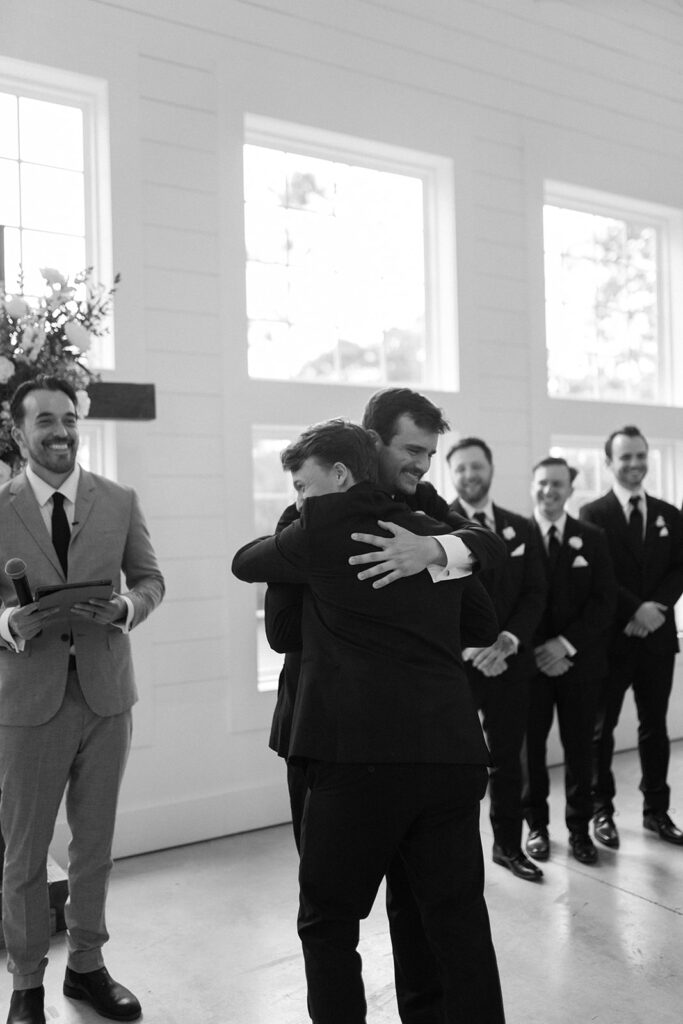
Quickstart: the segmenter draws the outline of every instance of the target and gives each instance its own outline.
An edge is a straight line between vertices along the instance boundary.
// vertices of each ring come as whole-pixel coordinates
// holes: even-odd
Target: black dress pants
[[[391,860],[386,873],[386,906],[393,954],[396,997],[401,1024],[443,1024],[443,996],[440,977],[436,960],[425,934],[419,910],[401,857],[397,855]],[[308,792],[308,784],[304,768],[297,764],[290,764],[286,767],[294,836],[298,851],[301,847],[301,825]]]
[[[577,674],[577,669],[571,669],[567,674],[553,678],[540,673],[530,681],[527,733],[523,748],[523,770],[524,778],[522,801],[525,816],[530,829],[548,827],[550,782],[547,766],[547,741],[556,708],[565,762],[565,822],[570,833],[586,834],[592,814],[591,775],[592,741],[600,680],[588,675]]]
[[[643,813],[665,811],[669,808],[670,791],[667,782],[670,747],[666,719],[673,678],[674,652],[654,650],[646,639],[618,637],[609,651],[609,670],[600,693],[593,745],[593,807],[595,812],[604,811],[613,814],[616,789],[612,766],[614,747],[614,731],[618,722],[626,691],[632,686],[638,715],[638,748],[641,766],[641,791],[643,795]]]
[[[305,959],[310,1009],[314,1024],[366,1024],[366,1005],[358,950],[359,924],[370,912],[380,884],[394,856],[400,855],[420,912],[422,924],[438,965],[443,994],[443,1024],[503,1024],[504,1017],[498,972],[484,896],[484,874],[479,831],[479,805],[486,788],[487,772],[484,766],[425,764],[335,764],[312,761],[306,768],[310,790],[304,814],[301,839],[299,932]]]

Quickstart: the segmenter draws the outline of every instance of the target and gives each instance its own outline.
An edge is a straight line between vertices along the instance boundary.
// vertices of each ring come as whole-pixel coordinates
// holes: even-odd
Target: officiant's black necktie
[[[549,565],[551,573],[554,570],[561,547],[556,528],[553,524],[548,531],[548,555]]]
[[[68,551],[70,536],[70,529],[64,507],[64,495],[55,490],[52,497],[53,503],[51,526],[52,532],[52,541],[62,566],[65,577],[68,573]]]
[[[488,529],[489,528],[485,513],[482,511],[478,511],[473,513],[473,519],[477,521],[480,525]]]
[[[640,506],[641,497],[636,495],[630,498],[629,501],[631,508],[628,524],[628,528],[631,539],[634,546],[638,551],[642,550],[643,544],[643,515]]]

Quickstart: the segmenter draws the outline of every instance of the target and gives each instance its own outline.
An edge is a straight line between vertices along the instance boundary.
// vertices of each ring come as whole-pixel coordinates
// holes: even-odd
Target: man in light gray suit
[[[118,794],[130,744],[132,706],[137,698],[128,632],[144,620],[163,598],[164,584],[135,491],[80,469],[76,461],[79,440],[75,393],[67,382],[45,376],[20,386],[12,399],[13,437],[27,463],[25,470],[0,488],[0,826],[6,845],[3,885],[3,927],[14,988],[7,1024],[44,1024],[44,975],[50,936],[46,860],[60,802],[66,789],[67,820],[73,837],[69,850],[69,900],[66,907],[68,962],[64,984],[65,995],[89,1002],[99,1014],[115,1020],[135,1020],[142,1012],[137,997],[110,977],[104,965],[101,948],[108,938],[104,911]],[[13,583],[2,569],[9,559],[23,559],[32,588],[101,579],[113,581],[112,597],[78,600],[66,613],[44,608],[37,603],[19,604]],[[129,588],[121,594],[121,574]]]

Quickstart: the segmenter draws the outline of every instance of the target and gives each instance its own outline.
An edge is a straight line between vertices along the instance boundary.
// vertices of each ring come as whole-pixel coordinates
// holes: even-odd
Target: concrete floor
[[[553,848],[542,885],[523,882],[488,860],[491,840],[487,817],[482,814],[482,834],[487,860],[487,896],[509,1024],[679,1024],[683,1017],[683,849],[666,844],[641,827],[637,755],[627,752],[616,757],[621,850],[612,852],[601,847],[599,865],[585,868],[568,856],[563,816],[560,769],[553,769]],[[106,952],[111,973],[134,990],[143,1003],[145,1024],[304,1024],[307,1020],[302,962],[295,927],[297,895],[295,850],[288,825],[119,861],[110,890],[108,924],[113,938]],[[371,1024],[399,1024],[393,994],[391,957],[381,893],[369,920],[362,925],[362,951]],[[91,1010],[62,996],[61,987],[66,957],[63,936],[55,936],[46,978],[46,1017],[49,1024],[90,1024],[101,1019]],[[672,746],[671,788],[679,803],[671,815],[683,827],[683,740]],[[0,974],[0,1014],[5,1012],[10,989],[9,976]]]

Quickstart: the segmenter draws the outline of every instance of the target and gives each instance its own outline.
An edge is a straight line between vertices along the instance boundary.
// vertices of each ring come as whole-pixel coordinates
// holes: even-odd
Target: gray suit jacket
[[[16,653],[0,638],[0,725],[35,726],[48,721],[60,708],[65,692],[71,636],[74,646],[80,684],[87,703],[96,714],[109,717],[129,709],[137,699],[129,637],[115,626],[101,626],[73,616],[68,621],[50,622],[39,635],[26,642],[24,652]],[[164,597],[164,583],[135,491],[81,469],[69,549],[68,583],[94,579],[112,579],[115,591],[126,595],[134,605],[133,627],[142,622]],[[0,610],[18,603],[13,585],[3,568],[9,558],[22,558],[26,564],[30,588],[65,583],[64,575],[32,489],[24,472],[0,487]],[[129,590],[121,591],[121,574]]]

